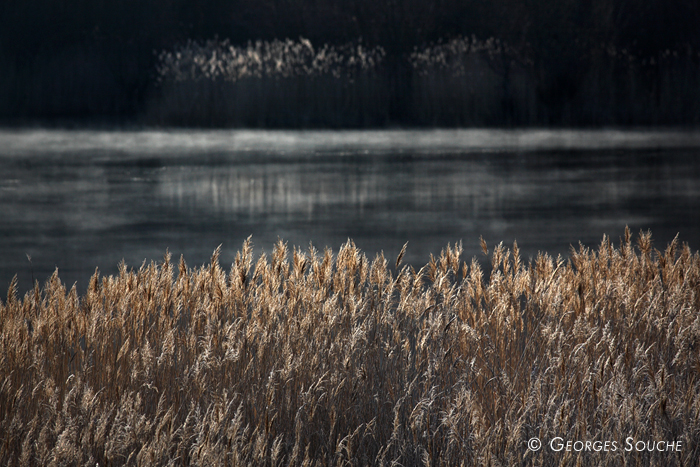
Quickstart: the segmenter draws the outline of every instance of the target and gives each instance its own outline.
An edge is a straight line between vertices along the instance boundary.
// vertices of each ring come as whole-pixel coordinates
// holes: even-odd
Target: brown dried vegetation
[[[628,231],[617,249],[605,237],[597,252],[581,247],[567,260],[542,255],[524,264],[516,244],[511,251],[500,245],[493,249],[491,275],[485,278],[478,261],[462,262],[460,246],[449,247],[418,271],[397,261],[395,270],[382,255],[370,261],[349,241],[338,252],[289,250],[281,241],[270,255],[254,259],[251,241],[246,241],[228,272],[220,267],[218,249],[207,266],[191,269],[183,262],[144,265],[135,272],[122,263],[118,277],[93,276],[85,297],[65,288],[56,274],[19,300],[14,283],[0,307],[0,465],[10,465],[474,465],[697,465],[700,451],[700,256],[674,241],[663,253],[652,248],[650,234],[641,233],[635,248]],[[617,440],[618,450],[608,453],[527,451],[527,439],[537,436],[545,442],[556,436],[572,440]],[[626,452],[621,444],[628,435],[643,440],[683,440],[682,452]]]

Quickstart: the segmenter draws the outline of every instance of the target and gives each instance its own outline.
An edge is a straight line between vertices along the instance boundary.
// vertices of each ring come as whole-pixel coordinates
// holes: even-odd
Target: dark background
[[[159,52],[190,40],[229,39],[233,45],[250,41],[306,37],[315,44],[342,44],[350,42],[383,47],[387,54],[381,73],[386,84],[386,110],[379,119],[364,120],[358,126],[417,125],[462,125],[475,122],[490,125],[626,125],[649,124],[696,125],[700,120],[700,96],[691,90],[700,88],[700,3],[695,0],[466,0],[200,0],[5,0],[0,3],[0,121],[8,125],[32,122],[151,122],[142,119],[148,105],[160,97],[155,72]],[[499,39],[510,48],[508,59],[518,61],[528,74],[528,85],[536,100],[535,111],[523,117],[511,111],[512,90],[499,97],[499,111],[488,119],[467,120],[435,113],[423,118],[406,103],[416,80],[405,59],[413,50],[460,36]],[[277,126],[324,126],[324,119],[311,122],[283,122]],[[612,108],[609,104],[610,96],[625,94]],[[199,125],[204,122],[186,119],[177,123]],[[227,122],[208,121],[203,124],[226,126]],[[249,126],[269,126],[264,119]],[[589,82],[597,83],[594,90],[583,88]],[[591,108],[576,112],[584,104]]]

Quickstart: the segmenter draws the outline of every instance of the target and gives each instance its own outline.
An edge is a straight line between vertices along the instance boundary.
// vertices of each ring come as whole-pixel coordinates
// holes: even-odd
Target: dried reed
[[[511,251],[498,244],[491,254],[491,273],[485,278],[478,260],[461,261],[461,245],[449,246],[418,271],[397,261],[394,269],[382,254],[370,261],[350,241],[337,252],[293,249],[279,241],[270,256],[255,258],[248,238],[228,272],[220,266],[218,249],[207,266],[190,269],[182,258],[176,265],[167,253],[162,262],[131,270],[121,263],[118,276],[102,277],[95,273],[84,296],[65,288],[57,274],[19,299],[14,282],[0,306],[0,465],[450,465],[699,465],[700,445],[700,256],[674,240],[663,253],[652,248],[650,233],[641,233],[635,248],[628,230],[616,248],[606,236],[596,252],[582,247],[565,259],[541,255],[526,262],[515,244]],[[527,451],[526,440],[536,436],[545,441],[557,436],[570,440],[618,440],[618,450],[604,453]],[[682,452],[626,452],[622,444],[628,435],[640,440],[683,441]]]

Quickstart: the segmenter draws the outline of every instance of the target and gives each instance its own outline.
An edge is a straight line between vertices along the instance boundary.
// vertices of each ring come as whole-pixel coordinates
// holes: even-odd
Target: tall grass
[[[96,272],[84,297],[64,287],[57,274],[19,299],[13,284],[0,308],[0,464],[5,465],[490,465],[697,465],[700,457],[700,255],[674,241],[663,252],[653,249],[650,234],[642,233],[634,244],[628,232],[616,247],[606,236],[597,251],[581,247],[566,260],[542,255],[530,260],[522,259],[516,244],[511,251],[498,244],[490,255],[490,274],[485,276],[478,260],[462,261],[460,245],[449,246],[418,271],[400,264],[404,250],[392,264],[381,255],[370,260],[349,241],[338,252],[294,249],[279,241],[271,254],[254,258],[250,239],[244,243],[229,271],[220,266],[218,249],[208,265],[195,268],[169,258],[131,270],[121,263],[119,276],[101,277]],[[528,451],[525,442],[536,435],[546,442],[556,436],[571,440],[682,440],[682,452],[625,452],[621,443],[615,453]]]

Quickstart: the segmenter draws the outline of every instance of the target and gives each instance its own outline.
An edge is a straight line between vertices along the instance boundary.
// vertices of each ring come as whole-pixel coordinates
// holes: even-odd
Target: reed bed
[[[365,47],[362,43],[316,47],[306,39],[248,43],[246,47],[232,45],[226,41],[189,42],[159,55],[157,68],[158,86],[144,118],[146,122],[167,125],[195,125],[204,126],[321,128],[374,127],[397,125],[442,126],[633,125],[688,124],[700,122],[700,52],[693,49],[664,51],[653,57],[639,56],[612,46],[594,48],[586,52],[585,64],[573,77],[561,70],[555,74],[549,66],[495,38],[485,40],[460,36],[450,40],[431,43],[404,54],[389,54],[381,46]]]
[[[650,233],[641,233],[634,242],[627,231],[616,247],[606,236],[597,250],[579,247],[566,259],[543,254],[525,261],[517,248],[494,247],[486,275],[477,259],[463,261],[461,245],[449,246],[418,271],[401,263],[404,251],[391,264],[382,254],[370,260],[349,241],[338,252],[292,249],[280,240],[270,255],[254,256],[250,239],[244,243],[229,271],[220,266],[218,249],[209,264],[193,268],[169,257],[134,270],[121,263],[118,276],[102,277],[96,272],[84,297],[63,285],[57,274],[19,299],[14,283],[0,306],[0,465],[322,465],[610,465],[699,465],[700,441],[700,255],[674,240],[663,252],[653,248]],[[527,441],[532,438],[618,442],[618,450],[605,452],[528,450]],[[682,442],[680,452],[626,452],[625,438]]]
[[[189,42],[172,50],[163,51],[159,56],[157,69],[159,93],[148,110],[146,120],[151,123],[179,125],[266,127],[363,127],[380,125],[386,122],[386,84],[376,73],[387,54],[382,47],[367,48],[360,43],[335,46],[325,45],[316,48],[309,40],[301,38],[297,41],[284,40],[250,42],[245,46],[235,46],[226,41]]]

